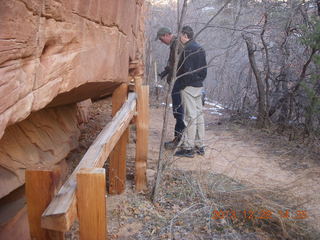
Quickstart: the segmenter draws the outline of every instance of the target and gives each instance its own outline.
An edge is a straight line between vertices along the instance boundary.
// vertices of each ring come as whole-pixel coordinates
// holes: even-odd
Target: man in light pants
[[[182,103],[184,111],[184,121],[186,128],[184,131],[183,142],[180,149],[175,154],[175,156],[188,157],[193,158],[194,154],[205,155],[203,142],[204,136],[204,120],[202,108],[202,100],[203,82],[207,74],[207,69],[206,56],[205,52],[200,45],[193,40],[193,36],[194,34],[192,28],[188,26],[184,26],[182,29],[180,38],[181,42],[185,45],[184,50],[178,64],[178,70],[176,83],[179,84]]]

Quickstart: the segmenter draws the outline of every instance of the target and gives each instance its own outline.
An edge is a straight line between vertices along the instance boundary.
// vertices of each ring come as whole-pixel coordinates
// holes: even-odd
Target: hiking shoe
[[[174,140],[167,142],[164,143],[164,146],[166,150],[173,150],[178,146],[179,142],[177,139],[174,139]]]
[[[195,153],[199,155],[204,156],[205,154],[205,152],[204,147],[197,147],[196,145],[195,149]]]
[[[195,151],[191,150],[184,149],[183,148],[175,152],[174,156],[184,157],[193,158],[194,156],[194,152]]]

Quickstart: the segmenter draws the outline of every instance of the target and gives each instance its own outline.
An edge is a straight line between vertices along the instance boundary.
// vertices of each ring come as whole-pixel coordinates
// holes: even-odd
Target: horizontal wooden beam
[[[111,122],[108,123],[100,133],[88,150],[74,171],[55,196],[48,207],[42,215],[41,224],[43,228],[59,231],[68,231],[77,216],[75,191],[76,193],[76,174],[83,168],[102,168],[109,155],[120,138],[128,127],[131,120],[135,114],[136,110],[136,93],[129,93],[127,100],[113,118]]]

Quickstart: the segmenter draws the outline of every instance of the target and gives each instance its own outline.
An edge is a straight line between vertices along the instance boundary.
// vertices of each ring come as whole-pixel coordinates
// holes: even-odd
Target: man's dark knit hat
[[[170,29],[166,27],[163,27],[159,29],[157,33],[157,35],[155,39],[155,41],[157,40],[162,36],[166,34],[171,34],[171,30]]]

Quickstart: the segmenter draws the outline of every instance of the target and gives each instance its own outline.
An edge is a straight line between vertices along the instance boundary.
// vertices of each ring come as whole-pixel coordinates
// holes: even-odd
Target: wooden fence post
[[[81,169],[77,175],[77,205],[79,224],[80,240],[105,240],[107,236],[106,232],[106,190],[105,169],[101,168],[91,168],[87,169]]]
[[[142,86],[142,80],[139,76],[135,79],[136,83],[137,103],[136,131],[136,151],[135,174],[135,179],[136,193],[147,189],[147,184],[146,171],[147,167],[148,147],[149,122],[149,86]]]
[[[62,232],[53,231],[41,228],[41,216],[44,211],[49,204],[53,197],[58,187],[60,180],[60,175],[58,171],[41,169],[39,170],[26,170],[25,175],[25,187],[27,204],[27,208],[29,224],[31,239],[36,240],[43,240],[64,239],[64,233]]]
[[[125,189],[126,179],[126,158],[127,146],[129,135],[129,128],[127,128],[121,137],[110,155],[109,172],[109,194],[118,194],[122,193]],[[126,101],[128,92],[128,84],[123,83],[113,92],[112,99],[112,115],[113,117]]]

